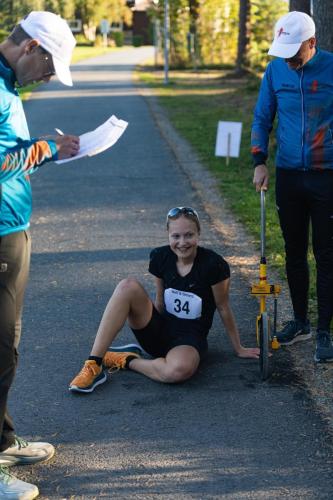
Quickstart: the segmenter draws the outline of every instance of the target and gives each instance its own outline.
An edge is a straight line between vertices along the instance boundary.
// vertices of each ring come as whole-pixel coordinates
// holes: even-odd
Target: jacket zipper
[[[302,86],[303,80],[303,69],[301,69],[300,82],[301,103],[302,111],[302,133],[301,146],[302,160],[302,164],[304,169],[306,168],[304,160],[304,142],[305,124],[305,120],[304,101],[304,95]]]

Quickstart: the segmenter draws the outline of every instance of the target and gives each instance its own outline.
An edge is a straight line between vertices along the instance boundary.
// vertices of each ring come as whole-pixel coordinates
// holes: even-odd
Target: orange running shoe
[[[123,369],[127,369],[127,365],[132,359],[136,358],[140,358],[143,351],[140,346],[134,344],[130,344],[130,345],[111,348],[105,355],[103,359],[103,366],[109,369],[114,370]]]
[[[70,384],[69,389],[70,391],[77,392],[89,393],[93,391],[95,387],[103,383],[108,379],[102,368],[102,366],[98,366],[95,360],[87,360],[78,375],[74,378]]]

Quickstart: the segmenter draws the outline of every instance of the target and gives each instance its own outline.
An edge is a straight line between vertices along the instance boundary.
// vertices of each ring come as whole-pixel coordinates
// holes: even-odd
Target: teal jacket
[[[0,237],[18,231],[24,230],[29,227],[32,208],[32,199],[29,175],[35,171],[39,166],[48,161],[57,160],[57,151],[55,141],[31,139],[21,101],[14,86],[15,80],[15,75],[2,55],[0,53]]]
[[[317,49],[316,55],[299,70],[291,70],[283,59],[279,58],[272,61],[268,66],[263,79],[255,111],[252,132],[252,152],[255,165],[265,163],[267,157],[269,136],[276,115],[278,119],[276,134],[277,147],[276,164],[278,168],[297,170],[324,169],[333,169],[333,53]]]

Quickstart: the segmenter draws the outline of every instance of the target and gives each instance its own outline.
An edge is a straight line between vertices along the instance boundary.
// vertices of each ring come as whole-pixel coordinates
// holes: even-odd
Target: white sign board
[[[240,122],[233,122],[219,121],[218,124],[215,153],[215,156],[230,157],[239,157],[240,145],[241,141],[242,123]]]

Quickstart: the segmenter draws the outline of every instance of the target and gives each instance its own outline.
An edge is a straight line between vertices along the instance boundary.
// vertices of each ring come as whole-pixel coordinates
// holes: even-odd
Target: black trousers
[[[29,233],[25,231],[21,231],[0,237],[0,452],[8,448],[14,441],[14,427],[13,422],[7,411],[7,405],[8,393],[13,381],[16,369],[18,356],[17,350],[21,333],[21,319],[24,293],[28,277],[30,260],[31,242]]]
[[[333,170],[313,171],[295,171],[276,168],[276,202],[282,231],[285,243],[287,277],[291,295],[295,318],[303,321],[307,318],[308,307],[309,273],[307,258],[310,222],[312,227],[312,242],[316,265],[317,277],[318,329],[329,331],[333,313]]]

